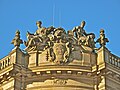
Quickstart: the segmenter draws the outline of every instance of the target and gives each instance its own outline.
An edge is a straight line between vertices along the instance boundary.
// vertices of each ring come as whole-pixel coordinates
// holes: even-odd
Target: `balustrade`
[[[10,65],[11,65],[10,58],[10,56],[8,56],[4,57],[4,58],[0,60],[0,69],[3,69]]]
[[[108,62],[113,65],[120,68],[120,58],[117,56],[113,54],[109,54],[109,58]]]

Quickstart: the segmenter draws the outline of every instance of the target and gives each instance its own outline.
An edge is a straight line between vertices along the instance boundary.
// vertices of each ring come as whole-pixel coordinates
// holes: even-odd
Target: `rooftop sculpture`
[[[23,42],[20,37],[20,33],[18,29],[13,40],[12,39],[12,44],[14,44],[15,48],[6,56],[0,60],[0,89],[4,89],[7,90],[11,89],[20,90],[35,90],[42,89],[47,90],[51,89],[58,90],[58,89],[63,90],[76,90],[74,89],[83,90],[108,90],[106,89],[115,90],[120,90],[120,69],[119,71],[120,65],[120,58],[117,56],[111,53],[107,47],[105,46],[107,42],[109,42],[107,38],[105,36],[104,30],[102,29],[100,30],[100,34],[99,38],[95,40],[95,34],[93,33],[89,33],[84,29],[85,25],[85,21],[82,21],[80,25],[75,27],[71,30],[66,31],[66,30],[61,27],[56,28],[52,26],[48,27],[43,27],[41,21],[36,21],[37,29],[34,34],[27,31],[27,39],[28,40],[24,41],[25,49],[23,50],[20,49],[20,44],[24,43]],[[95,43],[99,43],[100,45],[98,48]],[[115,87],[113,88],[112,86],[114,83]]]
[[[15,47],[19,47],[21,43],[22,45],[23,42],[20,38],[20,32],[21,31],[17,30],[14,38],[11,43],[12,45],[13,43]]]
[[[38,28],[34,34],[32,34],[29,32],[27,32],[27,41],[24,41],[24,45],[26,46],[25,51],[29,53],[30,52],[35,51],[39,51],[43,52],[45,51],[47,52],[46,56],[48,61],[51,61],[56,63],[57,64],[61,64],[69,62],[73,60],[73,58],[75,59],[79,59],[81,58],[80,54],[81,56],[82,51],[93,52],[95,52],[95,43],[98,43],[96,42],[100,43],[100,46],[105,46],[109,39],[105,38],[104,30],[101,30],[100,33],[100,38],[95,42],[95,34],[93,33],[86,33],[85,29],[84,31],[85,21],[82,21],[80,25],[75,27],[71,30],[69,30],[66,34],[66,32],[62,27],[56,28],[52,26],[47,28],[46,27],[42,27],[42,23],[41,21],[37,21],[36,24]],[[22,42],[22,40],[20,38],[20,33],[18,30],[16,33],[15,39],[13,39],[12,44],[13,42],[14,46],[18,46],[19,47]],[[80,56],[79,58],[74,56],[77,51],[78,56]]]
[[[100,36],[97,40],[96,43],[97,41],[100,45],[101,46],[105,46],[107,42],[108,42],[110,41],[106,38],[105,37],[104,30],[102,28],[100,31]]]

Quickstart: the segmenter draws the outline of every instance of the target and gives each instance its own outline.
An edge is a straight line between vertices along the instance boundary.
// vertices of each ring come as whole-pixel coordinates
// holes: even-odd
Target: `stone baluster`
[[[112,57],[113,56],[109,55],[109,63],[112,63]]]

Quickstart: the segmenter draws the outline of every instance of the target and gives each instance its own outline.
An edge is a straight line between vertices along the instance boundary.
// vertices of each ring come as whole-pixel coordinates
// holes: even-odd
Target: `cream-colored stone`
[[[19,32],[17,32],[15,37],[13,41],[11,42],[14,44],[15,48],[10,52],[8,56],[5,57],[0,60],[0,90],[120,90],[120,59],[119,57],[112,54],[105,46],[106,43],[108,39],[106,38],[103,29],[100,33],[100,38],[96,41],[99,42],[101,47],[97,49],[95,47],[94,35],[93,33],[89,33],[87,34],[84,29],[85,23],[85,21],[82,22],[80,26],[76,27],[72,30],[69,30],[67,34],[63,28],[55,28],[51,26],[52,27],[45,28],[41,27],[41,22],[38,21],[36,24],[37,24],[38,28],[35,34],[27,33],[27,38],[28,40],[24,42],[26,47],[25,50],[27,52],[23,52],[19,47],[22,42],[20,38]],[[106,40],[102,40],[103,37]]]

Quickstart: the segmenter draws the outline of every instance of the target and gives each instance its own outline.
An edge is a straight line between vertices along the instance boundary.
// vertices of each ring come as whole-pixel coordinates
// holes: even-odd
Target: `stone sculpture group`
[[[108,42],[108,40],[109,39],[105,38],[104,30],[102,28],[100,31],[100,36],[95,43],[95,34],[93,33],[86,33],[85,29],[84,31],[85,21],[82,21],[80,26],[77,26],[72,29],[74,30],[68,30],[66,34],[66,32],[63,28],[59,27],[60,28],[56,28],[52,26],[47,28],[45,27],[41,27],[42,23],[41,21],[37,21],[36,24],[38,28],[34,34],[32,34],[29,32],[27,32],[27,41],[24,41],[24,45],[26,46],[25,51],[29,53],[29,52],[36,51],[45,51],[47,52],[46,55],[48,61],[53,62],[57,64],[64,64],[73,60],[74,59],[79,59],[80,61],[82,51],[93,52],[95,52],[96,46],[95,48],[95,44],[98,42],[99,43],[101,47],[106,45],[106,42]],[[23,42],[20,38],[20,33],[21,32],[17,31],[14,39],[12,40],[12,44],[14,44],[14,46],[19,47]],[[76,56],[78,57],[75,57]]]

